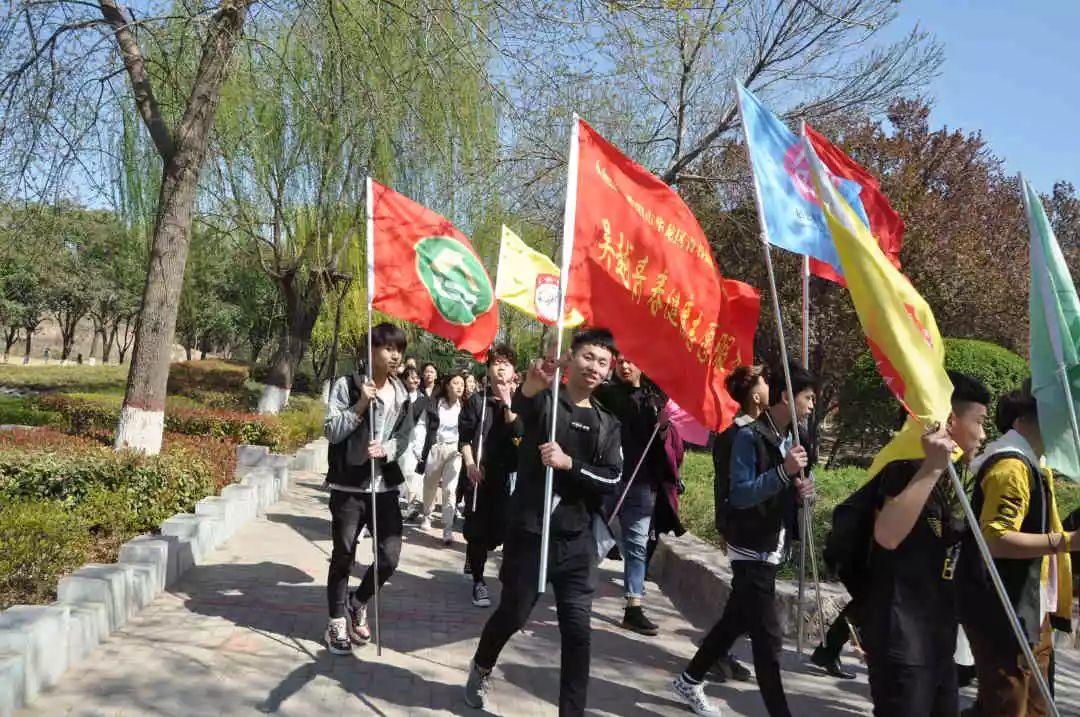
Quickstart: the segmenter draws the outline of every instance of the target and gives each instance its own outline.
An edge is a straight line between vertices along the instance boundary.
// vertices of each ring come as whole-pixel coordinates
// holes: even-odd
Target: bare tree
[[[161,161],[161,181],[141,311],[116,444],[155,454],[161,445],[167,375],[197,186],[229,61],[240,35],[251,0],[224,0],[215,8],[194,10],[176,18],[182,5],[172,5],[162,20],[188,22],[201,47],[198,60],[185,93],[187,99],[175,108],[163,108],[158,99],[166,74],[145,54],[142,39],[152,35],[152,26],[115,0],[85,2],[81,0],[23,1],[14,5],[0,28],[5,60],[0,71],[0,104],[4,109],[0,125],[0,149],[11,150],[18,140],[28,141],[13,166],[23,173],[26,190],[48,186],[68,164],[84,162],[85,138],[100,130],[99,121],[119,116],[110,101],[124,92],[110,80],[125,73],[131,86],[127,99],[133,103]],[[61,147],[60,160],[44,168],[38,161],[49,146]]]

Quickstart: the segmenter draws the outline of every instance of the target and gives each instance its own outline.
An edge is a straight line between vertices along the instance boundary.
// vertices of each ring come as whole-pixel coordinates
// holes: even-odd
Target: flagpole
[[[484,439],[484,427],[486,416],[487,385],[485,386],[482,393],[482,403],[477,446],[475,462],[478,469],[482,471],[482,454]],[[471,512],[475,514],[477,507],[477,498],[479,490],[479,485],[474,482],[473,487],[471,505]]]
[[[1052,278],[1047,270],[1047,280],[1039,283],[1045,320],[1047,325],[1047,330],[1057,366],[1057,373],[1062,385],[1067,402],[1070,426],[1078,459],[1080,457],[1080,426],[1077,419],[1071,388],[1068,378],[1064,361],[1064,352],[1057,319],[1051,314],[1050,303],[1051,299],[1049,283]],[[1037,228],[1033,223],[1033,213],[1028,199],[1026,182],[1021,172],[1018,176],[1025,214],[1028,219],[1031,251],[1030,271],[1035,272],[1035,251],[1041,257],[1041,265],[1048,268],[1049,264],[1043,247],[1040,241],[1036,241]]]
[[[636,465],[627,482],[627,484],[615,506],[607,522],[609,528],[616,518],[641,467],[647,454],[651,447],[660,429],[660,423],[658,421],[652,432]]]
[[[754,171],[751,153],[751,144],[742,111],[742,103],[737,80],[735,86],[736,102],[744,135],[750,172],[753,182],[755,202],[758,214],[761,231],[760,237],[762,242],[774,315],[781,354],[781,361],[785,382],[792,434],[793,446],[798,447],[800,443],[799,428],[791,379],[788,353],[783,329],[783,325],[771,253],[765,212],[758,179]],[[820,584],[817,588],[819,608],[818,617],[822,638],[825,634],[824,616],[820,608]],[[803,524],[807,523],[811,515],[809,501],[803,501]],[[798,628],[800,635],[804,627],[799,623]]]
[[[375,277],[374,223],[373,208],[373,185],[370,175],[366,179],[366,250],[367,294],[366,305],[369,326],[367,348],[367,374],[374,383],[372,334],[373,322],[373,301]],[[377,656],[381,656],[381,637],[379,607],[379,576],[378,537],[375,484],[376,478],[375,459],[369,459],[370,471],[371,526],[373,558],[372,568],[373,572],[374,631]],[[374,402],[369,402],[369,435],[372,434],[374,410]],[[385,412],[384,420],[379,432],[379,441],[382,441],[385,424]]]
[[[807,538],[808,533],[807,516],[804,512],[803,518],[800,522],[798,578],[797,621],[799,628],[797,632],[797,654],[801,657],[804,653],[804,632],[801,628],[804,620],[804,607],[806,568]],[[809,255],[803,255],[802,260],[802,359],[804,367],[809,367]]]
[[[577,194],[579,153],[579,116],[574,112],[571,131],[566,201],[564,211],[564,225],[562,242],[558,310],[556,329],[555,371],[551,388],[552,397],[549,442],[554,442],[556,438],[556,422],[561,375],[561,360],[563,336],[565,321],[565,301],[569,275],[569,265],[573,249]],[[548,466],[545,473],[544,510],[543,516],[538,579],[538,593],[543,594],[546,590],[553,494],[554,469]]]
[[[961,505],[967,522],[1001,603],[1006,612],[1009,624],[1020,646],[1026,661],[1035,679],[1044,702],[1053,717],[1061,717],[1046,680],[1032,651],[1000,576],[980,527],[980,523],[975,515],[965,492],[965,488],[951,462],[948,465],[948,473],[955,493]]]

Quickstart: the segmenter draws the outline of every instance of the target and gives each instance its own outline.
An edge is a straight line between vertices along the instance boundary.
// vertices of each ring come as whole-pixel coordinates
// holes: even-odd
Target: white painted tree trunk
[[[286,389],[281,387],[265,384],[259,400],[257,411],[260,414],[278,414],[283,410],[290,396],[290,389]]]
[[[320,394],[321,401],[324,405],[328,404],[332,381],[328,379],[322,383]]]
[[[161,448],[164,424],[164,412],[147,410],[128,406],[122,407],[115,443],[115,449],[132,449],[148,455],[155,455],[159,453]]]

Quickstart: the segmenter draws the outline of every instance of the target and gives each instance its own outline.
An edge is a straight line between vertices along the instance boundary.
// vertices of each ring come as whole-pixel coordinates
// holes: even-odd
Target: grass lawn
[[[123,394],[126,382],[128,369],[128,365],[80,366],[40,365],[0,364],[0,386],[40,392],[71,391]]]

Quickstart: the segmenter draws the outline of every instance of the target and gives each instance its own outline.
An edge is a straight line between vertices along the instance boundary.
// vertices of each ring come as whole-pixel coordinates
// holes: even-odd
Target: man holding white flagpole
[[[327,580],[329,620],[325,638],[330,653],[347,655],[351,653],[353,644],[364,644],[371,636],[367,618],[368,603],[395,570],[401,550],[402,518],[397,504],[398,488],[405,480],[396,460],[407,449],[413,424],[406,388],[394,375],[406,346],[405,334],[400,328],[387,322],[374,326],[369,333],[372,357],[368,373],[342,377],[335,384],[329,398],[324,433],[330,442],[327,480],[331,490],[329,504],[331,514],[333,546]],[[359,588],[350,595],[348,589],[349,576],[355,559],[358,536],[365,526],[371,531],[374,548],[373,564],[366,572]]]
[[[508,528],[501,573],[502,591],[498,608],[484,627],[464,692],[467,704],[482,709],[495,663],[508,640],[524,626],[540,594],[541,571],[554,588],[561,639],[559,715],[584,715],[589,675],[591,635],[590,615],[598,574],[598,555],[593,529],[600,516],[603,497],[616,489],[621,476],[622,460],[619,420],[593,400],[593,391],[609,376],[615,356],[614,341],[607,330],[593,329],[575,335],[566,364],[567,383],[556,396],[557,371],[554,358],[534,361],[512,402],[512,410],[521,418],[524,433],[518,456],[518,479],[508,507]],[[552,486],[552,510],[546,511],[546,484]],[[544,560],[544,528],[550,532],[550,547]],[[549,425],[553,419],[555,440],[549,440]],[[544,478],[552,472],[550,483]]]

